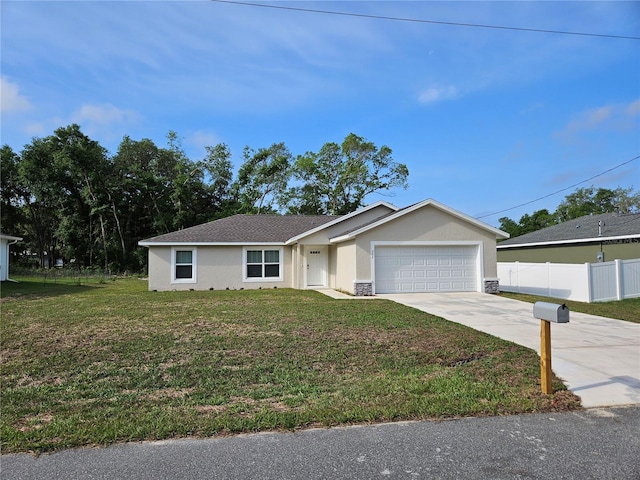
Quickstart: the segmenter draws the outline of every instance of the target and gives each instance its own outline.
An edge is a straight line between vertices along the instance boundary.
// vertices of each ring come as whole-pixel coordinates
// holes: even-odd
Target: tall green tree
[[[243,162],[239,169],[233,189],[244,213],[274,213],[278,200],[286,190],[291,174],[291,164],[292,156],[284,143],[275,143],[267,148],[261,148],[256,151],[247,146],[243,152]]]
[[[556,210],[556,214],[558,221],[563,222],[586,215],[617,212],[620,213],[634,213],[640,211],[640,192],[634,193],[631,187],[626,189],[619,187],[614,190],[599,188],[597,190],[593,186],[586,188],[580,188],[565,197]]]
[[[56,232],[57,237],[64,243],[66,258],[73,258],[83,266],[101,266],[108,270],[110,261],[110,251],[112,247],[112,233],[115,229],[109,223],[110,214],[107,189],[110,167],[106,149],[82,133],[78,125],[74,124],[67,127],[58,129],[48,139],[53,153],[54,169],[59,190],[59,207],[61,211],[61,221]]]
[[[508,233],[513,237],[522,235],[586,215],[618,212],[623,214],[640,212],[640,192],[634,192],[633,187],[625,188],[618,187],[614,190],[599,188],[590,187],[586,188],[580,188],[565,197],[552,214],[546,209],[539,210],[530,215],[525,213],[518,222],[506,217],[499,218],[500,229]]]
[[[242,206],[234,191],[233,176],[233,166],[231,160],[231,152],[229,148],[226,144],[218,144],[217,146],[205,146],[206,155],[201,164],[207,178],[211,204],[209,210],[210,220],[226,217],[238,212],[242,210]]]
[[[40,268],[46,266],[47,257],[54,260],[58,257],[60,245],[56,236],[56,231],[61,219],[59,208],[61,196],[56,173],[52,167],[54,163],[52,147],[46,139],[34,138],[31,143],[24,146],[18,166],[18,172],[20,180],[25,189],[23,209],[25,219],[21,234],[24,238],[26,248],[33,254],[37,255]]]
[[[324,144],[317,153],[311,152],[298,156],[293,167],[293,177],[299,184],[288,190],[284,201],[290,213],[311,214],[332,214],[337,215],[349,213],[364,205],[367,195],[377,192],[387,192],[394,188],[407,188],[408,169],[405,164],[396,163],[392,158],[392,150],[386,146],[378,148],[373,143],[351,132],[340,145],[331,142]]]
[[[160,160],[165,168],[162,175],[170,201],[174,208],[170,224],[172,231],[208,221],[212,207],[211,191],[205,180],[205,166],[203,162],[194,162],[187,157],[175,132],[170,131],[168,135],[168,148],[160,150]],[[173,210],[169,207],[168,211]]]
[[[23,209],[25,213],[24,230],[29,249],[39,254],[41,266],[45,266],[45,255],[49,258],[50,266],[59,258],[75,261],[77,266],[94,266],[109,267],[113,228],[109,223],[108,199],[105,188],[108,184],[110,166],[106,150],[81,132],[77,124],[55,130],[53,135],[43,138],[36,138],[24,148],[20,160],[18,170],[21,181],[25,188]]]
[[[230,150],[223,144],[213,147],[206,147],[207,154],[202,160],[192,161],[186,155],[175,132],[169,132],[167,147],[162,149],[149,139],[135,140],[124,136],[113,159],[113,173],[117,189],[114,193],[116,204],[114,209],[118,211],[125,241],[123,265],[134,272],[145,268],[147,250],[137,246],[139,240],[175,230],[191,226],[235,213],[239,208],[231,192],[233,176]]]
[[[511,237],[522,235],[554,225],[557,223],[556,217],[546,209],[541,209],[530,215],[528,214],[524,214],[517,223],[507,217],[499,218],[500,229],[510,234]]]
[[[327,142],[317,154],[311,153],[298,157],[294,168],[292,155],[284,143],[274,143],[269,147],[256,150],[246,147],[235,180],[229,147],[223,144],[207,148],[205,157],[195,162],[188,158],[175,131],[168,132],[166,148],[159,147],[150,139],[134,140],[125,136],[113,156],[74,124],[56,129],[51,136],[33,139],[18,155],[7,146],[3,147],[0,181],[2,226],[14,225],[18,231],[9,232],[24,236],[29,250],[39,255],[41,266],[52,266],[58,257],[79,267],[97,266],[120,271],[141,271],[146,265],[147,250],[138,247],[139,240],[237,213],[274,213],[286,210],[295,213],[347,213],[361,206],[369,193],[382,192],[398,186],[406,187],[407,167],[392,161],[390,148],[384,146],[379,149],[372,143],[351,133],[341,145]],[[296,185],[289,184],[295,171]]]
[[[160,149],[149,138],[136,141],[125,135],[112,159],[113,168],[111,174],[114,188],[110,192],[113,210],[118,217],[124,240],[124,245],[121,260],[121,268],[136,271],[142,271],[146,263],[146,249],[137,246],[139,240],[169,231],[165,210],[167,206],[161,191],[161,183],[155,171]]]
[[[9,234],[16,233],[24,219],[22,208],[26,194],[26,190],[22,183],[19,173],[20,156],[13,151],[10,146],[4,145],[0,151],[0,231]]]

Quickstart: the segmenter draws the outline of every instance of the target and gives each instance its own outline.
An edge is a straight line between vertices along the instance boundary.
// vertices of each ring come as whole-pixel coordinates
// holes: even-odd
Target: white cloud
[[[27,98],[19,93],[18,85],[9,81],[6,77],[2,76],[0,79],[0,111],[3,113],[16,113],[30,110],[32,106]]]
[[[136,111],[128,109],[121,109],[109,103],[103,104],[84,104],[77,110],[71,114],[68,121],[61,119],[57,119],[54,123],[58,126],[73,123],[79,124],[86,135],[100,142],[108,148],[112,147],[112,143],[126,134],[138,123],[141,117]]]
[[[597,127],[611,117],[613,108],[610,106],[605,106],[584,112],[578,116],[578,118],[570,122],[564,130],[568,133],[573,133],[586,130],[591,130]]]
[[[640,114],[640,100],[636,100],[626,104],[614,104],[606,105],[584,111],[579,114],[573,119],[561,130],[554,133],[554,136],[558,138],[570,138],[576,135],[586,132],[591,132],[599,130],[627,131],[636,125],[638,115]]]
[[[186,137],[185,142],[189,148],[195,151],[200,156],[204,155],[205,147],[210,146],[214,146],[222,142],[219,136],[212,132],[199,130]]]
[[[121,109],[111,104],[94,105],[86,104],[81,106],[79,110],[72,114],[72,121],[78,123],[84,123],[95,126],[107,126],[119,123],[127,123],[137,118],[137,114],[131,110]]]
[[[521,115],[527,115],[545,108],[545,104],[540,102],[536,102],[520,110],[519,113]]]
[[[431,87],[425,90],[418,96],[418,100],[420,103],[427,104],[434,103],[440,101],[447,100],[451,100],[459,97],[458,89],[454,86],[447,86],[445,87]]]
[[[31,136],[41,136],[45,134],[46,133],[46,129],[45,127],[42,123],[38,122],[32,122],[34,123],[30,123],[25,126],[24,131],[30,135]]]
[[[640,115],[640,99],[630,103],[625,110],[625,113],[630,116],[636,116]]]

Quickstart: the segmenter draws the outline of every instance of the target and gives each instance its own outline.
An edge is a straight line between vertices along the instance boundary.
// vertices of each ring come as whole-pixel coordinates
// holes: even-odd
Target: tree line
[[[283,142],[256,149],[244,147],[240,166],[235,174],[230,150],[225,143],[207,147],[204,159],[192,160],[187,157],[175,132],[168,132],[166,146],[160,148],[150,139],[134,140],[125,136],[113,155],[74,124],[57,129],[51,136],[34,139],[18,153],[6,144],[1,149],[1,189],[0,222],[3,232],[25,238],[21,245],[28,254],[22,259],[43,268],[51,267],[58,258],[79,268],[93,267],[118,272],[142,272],[146,266],[146,249],[137,246],[140,240],[239,213],[337,215],[349,213],[364,205],[365,197],[372,193],[407,187],[408,171],[406,165],[394,161],[389,146],[380,147],[352,133],[340,143],[326,142],[319,151],[294,156]]]
[[[579,188],[574,192],[566,196],[553,213],[545,209],[537,210],[530,215],[525,213],[518,222],[508,217],[499,218],[500,229],[508,233],[513,237],[519,236],[583,216],[592,214],[615,213],[627,214],[640,212],[640,192],[634,192],[633,187],[625,188],[619,187],[613,190],[604,188],[596,189],[592,186],[585,188]]]

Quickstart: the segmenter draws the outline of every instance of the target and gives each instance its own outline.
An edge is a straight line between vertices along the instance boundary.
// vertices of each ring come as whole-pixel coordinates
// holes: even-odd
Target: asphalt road
[[[45,480],[50,479],[190,479],[373,479],[377,478],[434,479],[640,479],[640,405],[557,414],[541,414],[419,422],[409,422],[327,429],[316,429],[290,433],[268,433],[199,440],[192,439],[124,444],[103,448],[74,449],[36,457],[28,455],[2,455],[1,460],[1,479]]]

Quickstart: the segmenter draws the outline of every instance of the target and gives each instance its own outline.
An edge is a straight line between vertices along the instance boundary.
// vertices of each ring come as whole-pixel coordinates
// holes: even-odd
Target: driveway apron
[[[571,311],[569,324],[551,324],[552,369],[565,383],[572,392],[581,397],[583,406],[588,408],[621,405],[640,404],[640,324],[611,319]],[[376,297],[391,300],[530,348],[540,354],[540,320],[533,318],[533,304],[523,302],[493,295],[470,292],[450,293],[377,294]]]

